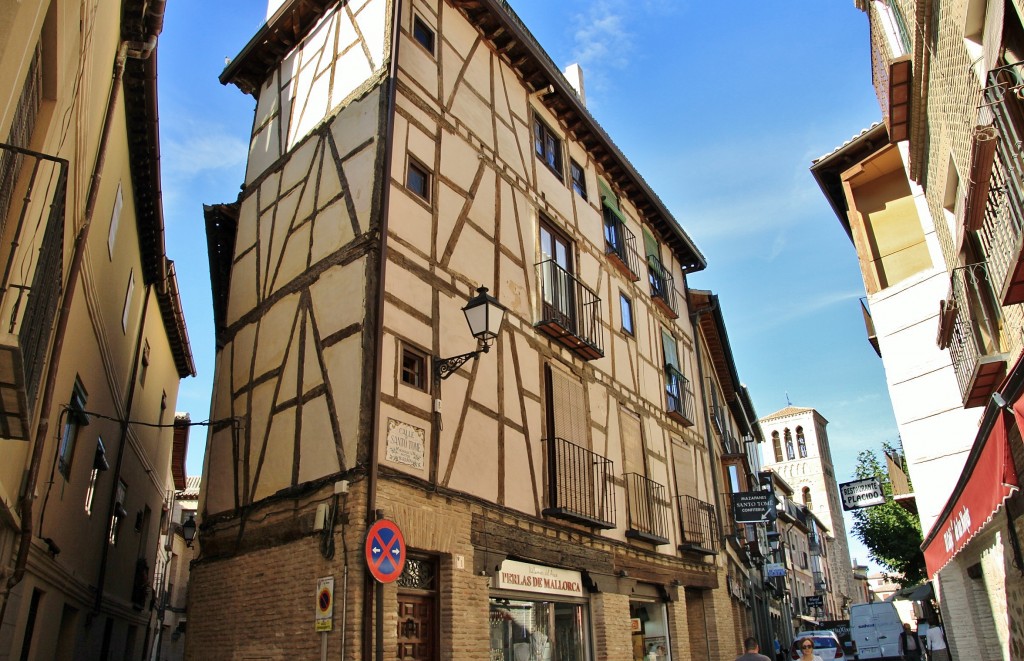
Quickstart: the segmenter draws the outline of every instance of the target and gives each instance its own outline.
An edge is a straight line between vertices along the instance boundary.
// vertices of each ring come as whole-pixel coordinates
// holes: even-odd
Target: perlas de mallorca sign
[[[505,560],[502,564],[494,579],[494,588],[498,589],[515,590],[558,595],[584,597],[581,574],[580,572],[524,563],[516,561]]]
[[[847,511],[884,504],[886,501],[879,478],[869,478],[839,484],[843,508]]]

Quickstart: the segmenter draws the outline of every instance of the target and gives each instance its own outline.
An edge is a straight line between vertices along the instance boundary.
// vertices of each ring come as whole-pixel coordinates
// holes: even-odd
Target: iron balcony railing
[[[548,475],[548,506],[543,514],[603,529],[615,528],[616,523],[615,498],[613,478],[613,462],[564,438],[547,439]]]
[[[585,359],[590,360],[602,357],[604,353],[600,314],[600,299],[595,292],[579,281],[576,277],[553,260],[549,259],[537,264],[541,286],[541,320],[537,323],[538,327]]]
[[[674,299],[673,280],[667,269],[663,266],[656,255],[647,255],[650,292],[653,299],[661,304],[669,315],[674,317],[678,314]]]
[[[689,380],[669,364],[666,368],[666,405],[668,414],[675,419],[685,425],[692,426],[695,422],[695,410],[694,397]]]
[[[990,392],[977,393],[976,388],[979,376],[985,371],[982,362],[992,364],[986,357],[996,357],[996,361],[1005,364],[1002,330],[1002,311],[994,294],[986,263],[982,262],[955,268],[952,272],[948,305],[954,312],[952,326],[948,331],[948,343],[954,368],[964,402],[987,398]]]
[[[11,187],[6,215],[0,219],[0,225],[12,239],[0,252],[3,257],[0,281],[0,331],[18,339],[16,346],[0,340],[0,352],[14,355],[1,361],[17,374],[2,374],[0,389],[0,436],[7,438],[26,438],[24,426],[38,392],[62,286],[66,194],[68,171],[67,161],[11,145],[0,144],[0,152],[8,164],[15,163],[3,184]]]
[[[814,587],[816,592],[822,592],[827,591],[828,585],[823,572],[812,572]]]
[[[819,535],[815,533],[811,533],[808,537],[809,550],[811,555],[817,556],[821,556],[821,539]]]
[[[606,253],[618,261],[626,274],[634,281],[640,280],[640,257],[636,247],[636,237],[625,225],[615,212],[605,205],[603,209],[604,225],[604,232],[606,243]]]
[[[628,514],[629,519],[625,536],[657,544],[668,544],[667,514],[669,507],[665,487],[637,473],[628,473],[624,475],[627,492]]]
[[[689,550],[707,554],[717,554],[720,548],[717,516],[713,505],[691,496],[681,495],[678,499],[678,505],[682,535],[680,550]]]

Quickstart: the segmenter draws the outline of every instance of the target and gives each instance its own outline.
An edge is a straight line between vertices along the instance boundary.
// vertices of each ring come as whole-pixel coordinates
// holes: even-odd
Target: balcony
[[[66,161],[12,146],[0,144],[0,229],[11,242],[3,247],[2,258],[5,265],[0,286],[0,438],[27,440],[29,424],[47,358],[50,336],[60,299],[63,264],[65,202],[68,165]]]
[[[659,545],[668,543],[667,514],[669,504],[664,486],[636,473],[628,473],[624,475],[627,492],[628,515],[629,519],[625,537]]]
[[[640,280],[640,257],[636,247],[636,237],[625,225],[615,211],[607,206],[603,206],[604,230],[606,245],[606,253],[612,263],[625,277],[634,282]]]
[[[950,294],[943,306],[944,313],[941,317],[938,341],[940,348],[949,348],[965,409],[984,405],[1005,376],[1007,368],[1007,355],[1003,335],[1002,313],[992,288],[986,263],[977,263],[954,269],[951,278]]]
[[[677,371],[673,366],[669,365],[666,369],[666,405],[668,416],[685,426],[692,426],[696,423],[694,397],[689,380]]]
[[[982,111],[991,111],[993,120],[991,126],[980,126],[976,129],[972,148],[971,171],[971,184],[967,197],[967,215],[969,229],[979,229],[978,235],[986,251],[992,281],[1003,305],[1007,305],[1024,302],[1024,238],[1021,231],[1024,226],[1024,157],[1020,146],[1024,137],[1024,105],[1020,96],[1024,91],[1024,62],[997,68],[989,72]]]
[[[548,507],[542,514],[596,528],[607,529],[614,528],[616,524],[614,490],[612,480],[614,462],[562,438],[555,438],[548,441]]]
[[[828,584],[826,580],[823,572],[813,572],[813,578],[814,588],[816,593],[822,593],[827,592],[828,588]]]
[[[672,319],[678,318],[674,296],[673,280],[668,271],[655,255],[647,255],[648,271],[651,297],[654,302],[662,311],[665,315]]]
[[[583,360],[593,360],[604,356],[600,318],[600,299],[595,292],[582,283],[577,278],[554,261],[549,259],[538,264],[538,277],[541,284],[541,318],[536,327],[569,349]]]
[[[822,552],[821,539],[819,535],[815,533],[813,533],[808,536],[809,549],[811,556],[820,556]]]
[[[713,555],[718,553],[720,547],[719,542],[717,519],[715,509],[711,504],[687,495],[680,495],[678,499],[678,505],[682,535],[682,541],[678,549],[682,551],[689,551],[705,555]]]

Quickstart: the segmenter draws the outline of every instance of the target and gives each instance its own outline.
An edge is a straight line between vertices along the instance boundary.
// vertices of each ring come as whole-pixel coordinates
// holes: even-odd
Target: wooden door
[[[434,599],[430,596],[422,595],[398,594],[397,659],[417,661],[436,661],[435,628],[436,615]]]

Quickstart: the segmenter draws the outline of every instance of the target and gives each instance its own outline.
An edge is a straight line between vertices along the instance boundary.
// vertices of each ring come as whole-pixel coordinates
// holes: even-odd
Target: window
[[[561,180],[563,176],[561,141],[538,117],[534,119],[534,130],[535,150],[537,155],[555,174]]]
[[[429,203],[430,200],[430,173],[425,167],[410,157],[408,164],[406,184],[407,188]]]
[[[783,456],[780,436],[778,431],[772,431],[772,439],[775,462],[783,462]]]
[[[71,466],[78,434],[80,428],[88,424],[88,419],[85,413],[86,394],[80,381],[76,379],[72,394],[65,415],[65,421],[60,442],[58,468],[65,479],[69,479]]]
[[[91,516],[93,509],[96,486],[100,472],[108,470],[109,466],[105,453],[105,448],[101,438],[97,438],[97,445],[94,457],[94,463],[90,473],[85,502],[85,511],[87,516]]]
[[[666,383],[665,384],[668,413],[684,424],[692,425],[694,420],[693,409],[693,399],[688,380],[682,373],[678,353],[677,344],[674,338],[667,330],[663,329],[662,333]]]
[[[585,174],[583,167],[570,158],[570,169],[572,181],[572,189],[585,200],[587,200],[587,194]]]
[[[123,480],[119,480],[116,492],[116,499],[114,513],[111,520],[109,541],[111,545],[116,545],[118,541],[121,523],[127,514],[124,504],[125,502],[127,485]]]
[[[804,505],[807,509],[812,510],[813,508],[813,504],[811,495],[809,487],[803,487],[802,492],[802,501]]]
[[[122,329],[124,333],[127,333],[129,315],[135,284],[133,268],[130,272],[126,292],[122,316]]]
[[[139,375],[140,385],[144,386],[145,384],[147,374],[150,361],[150,346],[148,340],[145,340],[141,358],[140,373]]]
[[[571,330],[576,328],[575,300],[573,284],[573,247],[571,242],[558,232],[546,218],[542,217],[540,229],[540,247],[544,266],[542,274],[543,275],[545,318],[557,318],[564,328]]]
[[[788,460],[792,460],[795,459],[793,440],[791,432],[788,428],[784,428],[784,437],[786,449],[786,455]]]
[[[622,331],[632,336],[634,333],[634,329],[632,303],[629,297],[620,292],[620,308],[622,323]]]
[[[112,260],[114,250],[121,212],[123,207],[123,197],[121,184],[119,182],[111,215],[108,236],[108,255]]]
[[[427,380],[426,367],[427,363],[425,354],[407,345],[403,345],[401,353],[401,382],[414,388],[425,391],[427,390]]]
[[[808,457],[806,440],[802,426],[798,426],[796,430],[798,453],[800,458],[804,458]]]
[[[418,16],[414,16],[413,23],[413,38],[432,55],[434,54],[435,32]]]

